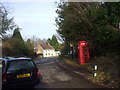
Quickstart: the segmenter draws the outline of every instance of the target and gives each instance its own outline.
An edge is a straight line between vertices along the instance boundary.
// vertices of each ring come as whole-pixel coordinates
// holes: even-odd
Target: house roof
[[[40,45],[44,50],[47,49],[55,49],[51,46],[46,44],[40,44]]]

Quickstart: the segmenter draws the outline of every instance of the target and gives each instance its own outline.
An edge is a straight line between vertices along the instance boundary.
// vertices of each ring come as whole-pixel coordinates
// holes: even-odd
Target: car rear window
[[[15,71],[23,69],[31,69],[35,68],[35,66],[33,62],[34,61],[29,60],[13,60],[15,61],[11,61],[8,68],[7,72]]]

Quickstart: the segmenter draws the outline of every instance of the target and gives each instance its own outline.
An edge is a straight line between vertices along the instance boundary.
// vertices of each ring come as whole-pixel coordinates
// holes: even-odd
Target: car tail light
[[[37,77],[40,77],[40,70],[37,70]]]
[[[2,77],[3,81],[6,81],[7,76],[5,72]]]

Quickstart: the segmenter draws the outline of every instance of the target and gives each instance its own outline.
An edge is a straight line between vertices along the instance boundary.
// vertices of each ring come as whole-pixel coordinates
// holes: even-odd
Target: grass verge
[[[96,57],[92,58],[90,62],[84,65],[80,65],[74,60],[67,58],[62,58],[62,60],[63,60],[68,64],[72,65],[73,66],[84,68],[89,71],[94,73],[94,72],[98,73],[97,74],[96,78],[94,75],[88,75],[87,77],[92,81],[98,84],[108,88],[119,88],[120,82],[119,71],[120,61],[119,63],[120,57],[116,55],[112,56],[113,55],[108,55],[106,56]],[[94,69],[94,65],[97,65],[97,70],[95,71]]]

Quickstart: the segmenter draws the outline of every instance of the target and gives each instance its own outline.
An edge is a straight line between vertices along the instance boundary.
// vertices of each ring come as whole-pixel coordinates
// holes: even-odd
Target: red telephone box
[[[86,63],[90,61],[90,57],[89,52],[88,43],[85,41],[80,41],[79,44],[78,49],[79,47],[79,59],[80,65],[86,64]]]

